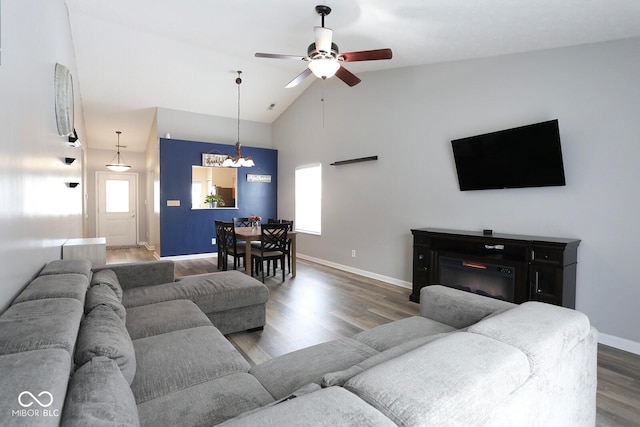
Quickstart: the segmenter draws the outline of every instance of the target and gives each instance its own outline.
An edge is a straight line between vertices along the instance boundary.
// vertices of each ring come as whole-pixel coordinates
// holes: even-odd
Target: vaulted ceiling
[[[367,85],[365,72],[440,62],[492,56],[613,40],[640,36],[640,1],[636,0],[385,0],[347,0],[322,2],[318,0],[221,1],[207,0],[66,0],[69,12],[87,135],[87,145],[91,148],[113,149],[116,130],[121,130],[128,151],[143,151],[151,128],[155,107],[162,107],[217,116],[235,118],[237,114],[236,70],[243,70],[241,119],[271,123],[315,80],[311,76],[293,90],[283,87],[306,68],[305,62],[255,58],[255,52],[306,55],[308,45],[314,41],[313,27],[321,24],[315,9],[316,4],[325,4],[333,8],[324,25],[333,29],[333,40],[343,52],[387,48],[393,49],[393,60],[344,64],[348,69],[362,78],[360,85]]]

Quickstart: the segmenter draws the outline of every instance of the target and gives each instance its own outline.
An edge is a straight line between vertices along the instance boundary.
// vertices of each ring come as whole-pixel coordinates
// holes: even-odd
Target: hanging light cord
[[[238,136],[237,141],[239,144],[240,140],[240,84],[242,83],[242,79],[240,77],[242,71],[237,71],[238,75],[236,81],[238,89],[237,91],[238,95],[237,106],[237,134]]]
[[[120,136],[121,132],[119,131],[117,131],[117,160],[118,164],[121,164],[120,145]]]

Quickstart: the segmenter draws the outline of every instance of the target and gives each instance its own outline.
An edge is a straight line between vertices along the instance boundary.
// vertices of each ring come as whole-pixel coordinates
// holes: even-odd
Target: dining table
[[[256,241],[261,242],[261,226],[256,227],[235,227],[235,235],[237,240],[243,240],[246,242],[245,261],[245,273],[252,276],[252,265],[251,242]],[[291,244],[291,276],[296,277],[296,241],[297,231],[288,231],[287,236]]]

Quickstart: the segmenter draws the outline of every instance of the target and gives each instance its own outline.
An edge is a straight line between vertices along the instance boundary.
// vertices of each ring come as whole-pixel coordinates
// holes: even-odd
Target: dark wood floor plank
[[[342,337],[350,337],[361,331],[396,320],[419,314],[419,305],[409,301],[410,290],[328,267],[298,259],[296,279],[290,276],[282,283],[280,274],[266,278],[265,283],[271,293],[266,306],[267,324],[263,331],[234,333],[228,336],[229,340],[253,366],[283,354],[312,345]],[[640,426],[640,356],[599,344],[598,358],[597,427]],[[176,261],[176,276],[183,276],[217,271],[217,260],[213,257]],[[142,248],[107,250],[107,263],[146,261],[154,259],[150,252]]]

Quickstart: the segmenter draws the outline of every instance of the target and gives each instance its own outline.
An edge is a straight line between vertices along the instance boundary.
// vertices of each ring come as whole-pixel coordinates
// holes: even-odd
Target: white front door
[[[97,172],[97,229],[99,237],[106,237],[107,246],[132,246],[137,244],[137,174],[129,173],[119,173]]]

